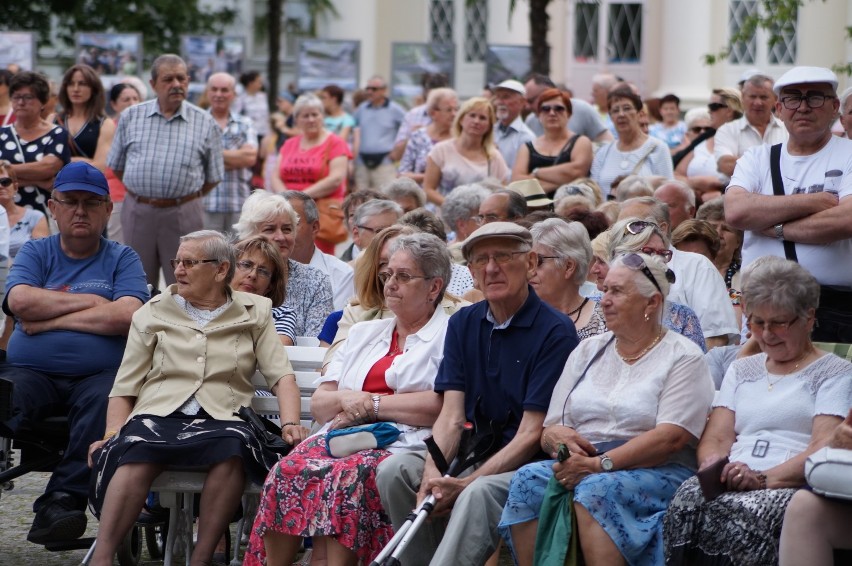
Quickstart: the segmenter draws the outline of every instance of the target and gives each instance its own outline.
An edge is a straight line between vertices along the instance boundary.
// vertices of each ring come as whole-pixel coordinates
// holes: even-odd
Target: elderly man
[[[345,262],[329,254],[322,252],[314,243],[320,227],[319,211],[314,200],[303,192],[290,190],[280,193],[290,204],[296,212],[299,218],[294,247],[291,253],[291,259],[298,262],[312,266],[324,272],[329,276],[332,288],[334,309],[341,310],[345,307],[351,297],[355,295],[354,286],[354,272],[352,267]]]
[[[723,279],[711,261],[704,256],[696,253],[681,251],[671,246],[672,258],[669,265],[678,279],[671,287],[667,300],[671,302],[683,304],[691,308],[699,318],[707,349],[727,344],[738,337],[739,331],[734,311]],[[619,220],[630,217],[653,218],[661,230],[671,239],[671,222],[667,205],[652,197],[639,197],[624,201],[619,214]]]
[[[601,120],[594,108],[587,102],[578,98],[571,98],[572,108],[572,113],[568,123],[567,128],[575,133],[584,135],[596,143],[606,143],[614,139],[612,134]],[[540,94],[548,88],[556,88],[555,84],[547,75],[533,74],[525,84],[525,90],[527,102],[527,110],[530,112],[526,118],[525,123],[536,136],[544,135],[544,130],[534,110],[536,102]]]
[[[441,207],[441,216],[448,227],[456,235],[449,247],[453,260],[457,263],[464,263],[461,247],[470,234],[479,227],[475,217],[478,215],[480,205],[484,199],[491,195],[492,191],[478,184],[473,184],[459,186],[449,193]]]
[[[524,123],[520,116],[525,104],[525,86],[517,80],[508,79],[500,83],[495,87],[493,101],[497,121],[494,126],[494,141],[509,168],[513,168],[517,153],[520,147],[528,142],[532,142],[536,136]]]
[[[436,514],[452,511],[442,539],[437,531],[438,518],[424,525],[402,557],[405,565],[483,564],[497,546],[498,534],[496,529],[514,470],[540,456],[539,443],[542,425],[553,388],[569,355],[578,342],[574,326],[568,318],[542,302],[527,283],[536,266],[537,255],[531,251],[532,238],[528,230],[510,222],[496,222],[478,228],[466,241],[463,251],[478,288],[482,290],[486,300],[460,310],[450,320],[445,341],[444,354],[433,389],[443,395],[443,408],[433,428],[433,436],[449,462],[455,455],[464,421],[476,422],[477,414],[504,425],[498,451],[465,478],[442,478],[431,457],[419,452],[392,455],[378,466],[377,483],[382,502],[397,528],[415,505],[430,493],[437,497]]]
[[[130,248],[101,237],[112,210],[107,182],[102,172],[84,162],[72,162],[56,175],[53,195],[47,203],[60,231],[57,235],[26,242],[18,254],[7,281],[8,293],[4,311],[17,319],[9,344],[6,360],[0,367],[0,379],[12,382],[11,418],[0,424],[0,435],[10,436],[57,413],[69,416],[70,441],[44,492],[34,503],[35,518],[27,538],[35,544],[47,544],[79,538],[84,532],[90,471],[87,465],[88,446],[103,437],[108,395],[121,361],[132,315],[149,297],[139,256]]]
[[[390,154],[394,148],[397,133],[405,116],[405,110],[398,104],[387,97],[387,84],[381,76],[374,76],[369,79],[365,88],[369,98],[357,108],[354,114],[356,125],[354,132],[353,152],[356,157],[355,168],[355,179],[358,189],[379,188],[396,177],[396,170],[391,159]]]
[[[772,145],[786,141],[788,133],[782,121],[772,115],[772,110],[776,103],[776,96],[773,89],[773,80],[766,75],[756,74],[748,78],[743,86],[742,97],[744,109],[744,116],[720,126],[714,137],[714,153],[718,171],[728,176],[732,175],[737,161],[749,148],[763,144]]]
[[[749,150],[738,163],[725,196],[726,220],[734,227],[745,231],[743,249],[743,267],[747,266],[761,256],[774,255],[796,260],[811,272],[822,286],[813,340],[832,342],[852,342],[852,195],[852,141],[833,136],[830,130],[840,105],[836,95],[837,77],[828,69],[816,67],[796,67],[783,75],[775,85],[777,96],[776,111],[790,133],[789,141],[770,147],[766,145]],[[809,324],[806,316],[794,321],[790,324]]]
[[[168,285],[176,281],[169,263],[176,255],[180,236],[203,228],[204,220],[202,197],[211,191],[224,177],[222,138],[221,130],[211,115],[185,100],[189,81],[186,64],[177,55],[167,54],[158,57],[153,63],[150,82],[157,98],[126,109],[119,122],[108,159],[108,165],[128,189],[121,216],[125,242],[139,253],[149,282],[157,287],[160,268]]]
[[[383,199],[384,195],[377,190],[369,189],[362,189],[351,193],[344,198],[343,202],[344,222],[351,239],[354,228],[354,220],[355,212],[360,205],[375,199]],[[338,258],[345,262],[350,262],[359,256],[361,250],[355,245],[353,241],[341,254]]]
[[[495,191],[483,200],[479,208],[478,214],[475,218],[476,222],[480,225],[496,222],[513,222],[523,217],[527,214],[528,210],[527,202],[522,194],[515,190],[507,189],[500,189]]]
[[[682,181],[671,180],[664,183],[654,191],[654,197],[668,205],[671,230],[673,230],[684,221],[690,219],[694,218],[696,210],[696,199],[695,194],[691,187]]]
[[[215,73],[208,79],[206,92],[210,105],[209,112],[221,130],[225,176],[222,182],[204,197],[205,227],[222,232],[233,231],[233,226],[239,218],[243,203],[251,191],[252,168],[257,160],[258,150],[258,137],[250,118],[236,113],[231,108],[234,102],[236,79],[227,73]]]
[[[403,214],[402,208],[395,202],[383,199],[373,199],[356,208],[353,219],[352,236],[355,250],[354,259],[349,263],[354,267],[357,258],[361,251],[365,250],[375,236],[382,230],[396,223]]]

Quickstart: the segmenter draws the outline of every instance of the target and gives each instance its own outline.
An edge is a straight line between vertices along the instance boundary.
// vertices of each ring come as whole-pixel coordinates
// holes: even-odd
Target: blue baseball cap
[[[107,181],[102,172],[95,167],[85,162],[77,161],[64,166],[55,177],[54,189],[60,192],[73,191],[86,191],[94,193],[100,196],[105,196],[109,195],[109,189]]]

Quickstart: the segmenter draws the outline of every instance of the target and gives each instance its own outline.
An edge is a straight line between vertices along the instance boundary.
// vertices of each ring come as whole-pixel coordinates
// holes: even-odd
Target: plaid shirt
[[[243,204],[250,193],[252,172],[251,168],[225,169],[223,182],[216,186],[209,194],[204,197],[204,207],[207,212],[240,212]],[[230,112],[227,125],[222,132],[222,144],[224,150],[241,149],[245,144],[257,148],[258,144],[257,134],[250,118]]]
[[[155,99],[130,107],[124,111],[118,124],[108,159],[110,169],[123,172],[123,182],[131,193],[151,198],[175,198],[189,195],[200,190],[203,184],[221,182],[224,176],[221,130],[211,116],[200,108],[184,101],[178,111],[169,119],[160,112],[159,102]]]

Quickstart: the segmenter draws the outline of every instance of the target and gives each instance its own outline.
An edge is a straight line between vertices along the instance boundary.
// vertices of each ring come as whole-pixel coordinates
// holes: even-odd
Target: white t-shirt
[[[735,412],[735,427],[736,438],[729,457],[730,461],[742,461],[752,468],[764,470],[779,465],[805,450],[811,440],[813,417],[819,415],[845,417],[852,402],[852,364],[834,355],[825,355],[794,373],[782,376],[769,373],[766,369],[767,354],[759,354],[734,361],[727,371],[714,407],[725,407]]]
[[[821,192],[825,190],[836,192],[842,200],[852,194],[852,140],[832,136],[828,143],[817,153],[807,156],[793,156],[788,153],[786,143],[782,146],[780,166],[785,195]],[[852,286],[852,239],[843,239],[830,244],[818,245],[795,243],[798,261],[804,267],[823,285]],[[737,186],[755,194],[773,195],[770,165],[770,146],[764,145],[749,150],[738,162],[729,186]],[[782,241],[752,231],[745,231],[742,253],[742,266],[745,267],[759,257],[769,255],[785,257]]]
[[[675,273],[676,281],[670,288],[666,301],[687,305],[695,312],[701,324],[702,332],[705,338],[724,335],[735,337],[739,335],[739,328],[724,280],[712,262],[704,256],[696,253],[681,251],[671,247],[673,254],[669,267]]]

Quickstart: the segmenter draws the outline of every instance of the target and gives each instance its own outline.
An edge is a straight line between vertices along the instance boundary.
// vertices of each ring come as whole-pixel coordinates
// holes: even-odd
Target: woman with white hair
[[[688,111],[684,117],[687,125],[686,138],[690,143],[687,150],[692,149],[682,157],[676,166],[675,171],[676,178],[685,181],[700,195],[709,191],[721,191],[725,185],[728,177],[718,171],[714,154],[708,148],[706,139],[693,146],[691,142],[702,137],[707,138],[708,133],[712,136],[715,132],[711,120],[711,115],[707,108],[695,108]]]
[[[320,213],[320,231],[315,243],[324,253],[334,253],[334,245],[344,240],[347,235],[343,226],[342,201],[345,196],[348,165],[351,153],[345,140],[325,129],[323,103],[315,94],[304,94],[297,99],[293,111],[296,126],[302,134],[287,139],[279,152],[278,175],[273,177],[273,191],[280,192],[287,190],[302,191],[317,202]],[[326,200],[333,201],[339,214],[326,213]],[[331,234],[339,234],[341,239],[333,238],[329,239]]]

